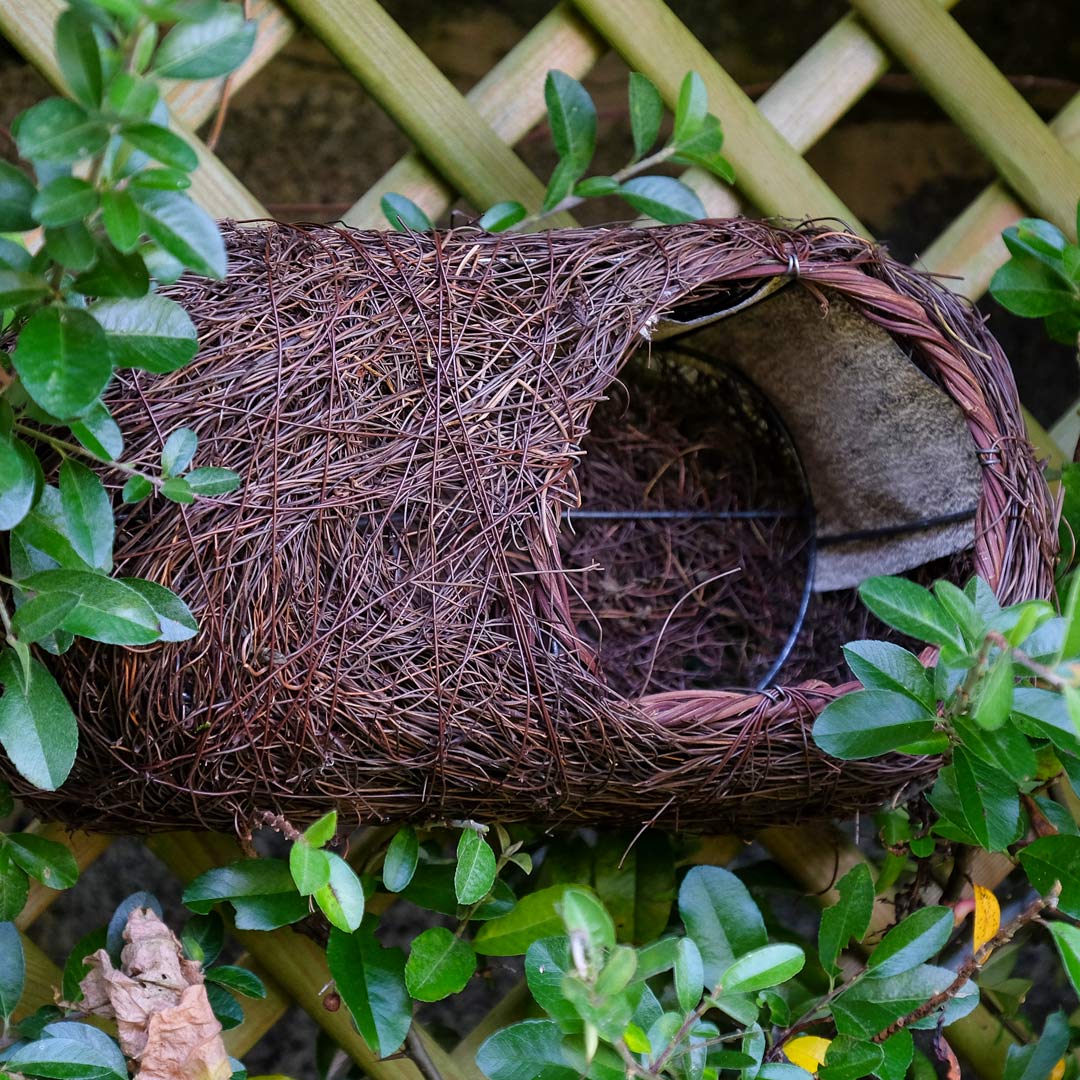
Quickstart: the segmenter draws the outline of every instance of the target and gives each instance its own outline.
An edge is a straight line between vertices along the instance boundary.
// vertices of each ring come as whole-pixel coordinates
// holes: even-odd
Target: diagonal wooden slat
[[[518,199],[530,208],[540,207],[545,187],[497,133],[374,0],[290,0],[293,11],[325,42],[451,185],[480,211],[503,199]],[[553,227],[573,224],[569,215],[560,213],[548,221]]]
[[[543,18],[508,54],[469,91],[465,98],[503,141],[512,146],[545,115],[543,85],[548,69],[559,69],[580,80],[607,48],[600,37],[564,0]],[[410,152],[382,176],[343,217],[346,223],[357,228],[381,228],[387,226],[378,201],[387,192],[401,193],[419,204],[433,220],[445,212],[455,197],[454,189],[416,152]]]
[[[855,216],[761,113],[729,75],[661,0],[575,0],[577,7],[632,67],[644,73],[657,85],[670,108],[674,106],[683,77],[688,70],[698,71],[707,87],[710,110],[721,118],[726,132],[724,152],[735,168],[737,187],[748,200],[767,214],[794,217],[836,217],[860,232],[864,231]]]
[[[1080,184],[1080,163],[1069,155],[1027,102],[949,14],[932,0],[851,0],[853,6],[899,59],[920,80],[954,121],[990,159],[1002,177],[1027,205],[1076,240],[1076,207]]]

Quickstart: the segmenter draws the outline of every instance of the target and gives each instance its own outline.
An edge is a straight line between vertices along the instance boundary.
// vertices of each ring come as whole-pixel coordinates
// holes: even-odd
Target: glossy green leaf
[[[580,1073],[568,1064],[563,1049],[563,1035],[558,1026],[550,1020],[525,1020],[506,1027],[487,1038],[477,1051],[476,1063],[483,1074],[491,1080],[579,1080]]]
[[[706,988],[713,989],[736,958],[766,945],[767,937],[761,914],[746,888],[735,875],[719,867],[699,866],[691,868],[684,878],[679,891],[678,902],[679,912],[688,933],[698,947],[703,961]]]
[[[837,882],[838,901],[823,911],[819,930],[819,956],[821,964],[831,976],[838,975],[840,970],[836,963],[840,954],[850,941],[861,942],[869,929],[874,907],[874,885],[869,866],[864,863],[858,863]]]
[[[79,557],[88,565],[107,572],[112,569],[112,553],[115,531],[111,502],[98,476],[88,468],[73,459],[67,458],[60,468],[59,487],[66,534]]]
[[[932,644],[953,646],[962,651],[965,644],[955,621],[945,610],[938,599],[926,589],[904,578],[881,576],[867,579],[859,588],[859,595],[865,605],[883,622],[907,635]]]
[[[568,938],[563,936],[545,938],[535,941],[528,947],[525,957],[525,973],[528,986],[533,998],[559,1025],[564,1032],[574,1033],[582,1031],[582,1022],[573,1004],[567,1000],[562,991],[563,977],[572,969]]]
[[[142,909],[152,911],[160,918],[165,918],[160,902],[154,894],[145,890],[140,890],[125,897],[114,911],[106,928],[106,938],[105,947],[114,965],[120,967],[121,955],[125,942],[124,932],[132,912]]]
[[[996,271],[991,281],[990,291],[995,300],[1014,314],[1026,317],[1041,317],[1065,310],[1078,301],[1076,291],[1062,274],[1049,266],[1035,255],[1017,253]]]
[[[637,211],[665,224],[671,224],[702,219],[707,216],[706,210],[695,192],[675,178],[664,176],[643,176],[630,179],[621,184],[618,194]]]
[[[96,188],[86,181],[75,177],[60,176],[47,183],[34,197],[31,207],[31,211],[36,221],[47,227],[61,227],[86,218],[97,210],[99,198]]]
[[[629,74],[629,112],[634,149],[634,160],[640,160],[652,147],[658,138],[664,113],[664,106],[660,93],[653,83],[644,75],[636,71]]]
[[[338,991],[353,1017],[364,1041],[378,1057],[386,1057],[401,1046],[412,1023],[412,1007],[405,981],[405,958],[399,949],[383,949],[366,922],[361,929],[352,934],[345,934],[335,928],[331,930],[327,952],[327,960]]]
[[[194,357],[198,347],[197,334],[190,317],[178,303],[160,295],[153,294],[137,299],[113,299],[100,301],[89,309],[105,331],[110,355],[114,366],[136,368],[159,373],[169,372],[184,366]]]
[[[381,197],[380,204],[383,214],[394,229],[398,231],[429,232],[435,228],[429,217],[416,203],[404,196],[396,193],[386,193]]]
[[[127,503],[138,502],[152,493],[154,487],[148,479],[140,475],[130,476],[122,490],[122,502]]]
[[[238,474],[231,470],[217,467],[201,467],[186,474],[185,479],[191,491],[196,495],[209,496],[216,496],[230,493],[239,487],[241,480]]]
[[[198,437],[194,431],[189,428],[181,427],[171,433],[167,439],[161,455],[161,466],[163,475],[167,477],[180,475],[188,468],[197,450],[198,442]]]
[[[458,901],[464,905],[472,905],[484,898],[492,888],[496,872],[496,858],[490,846],[478,832],[472,829],[465,829],[461,834],[457,848],[457,862],[454,879],[455,890]]]
[[[121,1054],[118,1064],[115,1057],[102,1049],[80,1039],[53,1037],[24,1043],[14,1050],[4,1063],[22,1076],[61,1078],[63,1080],[127,1080],[128,1073]],[[116,1055],[120,1054],[119,1048],[114,1045]]]
[[[57,227],[46,227],[44,231],[44,250],[53,261],[73,271],[86,271],[94,265],[98,257],[99,249],[92,234],[83,221],[76,221],[65,226]]]
[[[55,54],[65,81],[73,97],[84,105],[95,108],[101,103],[103,87],[102,62],[97,38],[88,20],[80,12],[70,9],[61,13],[57,20],[55,30]]]
[[[675,113],[673,140],[675,144],[680,144],[694,135],[702,126],[708,113],[707,93],[703,80],[696,72],[691,71],[685,75],[681,85]]]
[[[255,999],[264,999],[267,993],[266,988],[261,979],[253,972],[243,967],[232,965],[218,965],[209,967],[205,971],[205,978],[207,982],[214,983],[228,988],[244,996]]]
[[[22,441],[9,435],[0,435],[0,530],[13,530],[29,513],[38,495],[38,481],[39,471],[34,454]]]
[[[723,973],[720,980],[724,994],[750,993],[780,984],[795,976],[805,966],[805,956],[801,948],[788,944],[772,944],[756,949],[739,957]]]
[[[50,291],[48,283],[35,274],[19,270],[0,269],[0,309],[13,308],[45,297]]]
[[[953,757],[956,787],[965,820],[981,846],[991,851],[1003,851],[1017,838],[1020,827],[1020,806],[1016,786],[1004,772],[981,761],[963,747],[956,747]]]
[[[618,181],[609,176],[593,176],[582,179],[573,186],[573,194],[586,198],[607,196],[617,194],[620,186]]]
[[[477,223],[479,227],[489,232],[496,233],[507,230],[521,221],[527,216],[527,210],[521,203],[512,200],[497,203],[490,207],[480,218]]]
[[[145,231],[163,249],[184,265],[201,274],[218,279],[225,277],[227,261],[223,240],[214,220],[188,197],[179,191],[132,189],[136,202],[142,212]]]
[[[84,447],[103,461],[114,461],[121,457],[123,450],[123,440],[121,432],[106,406],[99,401],[91,406],[80,419],[71,423],[70,428],[72,433]]]
[[[36,222],[30,212],[30,206],[36,192],[34,184],[16,167],[4,161],[0,161],[0,232],[22,232],[32,229],[36,226]]]
[[[164,37],[152,59],[153,73],[159,78],[182,79],[207,79],[229,74],[247,59],[254,44],[256,33],[256,23],[245,20],[242,7],[235,4],[219,4],[209,18],[200,20],[180,22]]]
[[[47,887],[56,890],[68,889],[75,885],[79,877],[79,869],[74,856],[68,848],[63,845],[32,833],[10,833],[7,838],[7,845],[14,862],[28,874]]]
[[[419,852],[419,843],[415,830],[410,826],[403,826],[396,833],[387,850],[384,860],[382,872],[383,885],[390,892],[395,893],[400,892],[408,886],[416,870]]]
[[[63,969],[61,990],[64,1000],[73,1003],[78,1002],[83,996],[80,984],[91,969],[85,962],[87,957],[98,950],[106,948],[107,932],[106,927],[97,927],[79,939],[67,957]]]
[[[184,890],[182,900],[187,907],[198,914],[207,914],[218,902],[240,898],[276,895],[288,895],[300,900],[305,912],[308,906],[298,894],[287,863],[280,859],[254,858],[241,860],[228,865],[208,870],[191,881]]]
[[[1057,1065],[1067,1054],[1071,1037],[1069,1021],[1063,1012],[1057,1012],[1047,1017],[1041,1036],[1036,1042],[1018,1046],[1009,1046],[1002,1080],[1046,1080],[1053,1075]]]
[[[871,1038],[901,1017],[911,1012],[952,985],[957,975],[951,969],[927,965],[922,966],[889,978],[864,979],[854,984],[837,997],[833,1004],[833,1012],[839,1033],[862,1038]],[[946,1025],[966,1016],[978,1004],[979,994],[975,983],[968,981],[945,1007],[910,1025],[912,1029],[934,1029],[943,1011]]]
[[[346,933],[351,933],[360,927],[365,909],[365,895],[360,880],[346,861],[332,852],[325,852],[330,866],[329,882],[313,894],[316,902],[331,925]]]
[[[224,944],[224,922],[215,910],[203,915],[193,915],[184,926],[179,936],[186,956],[199,962],[205,968],[213,964],[219,955]]]
[[[597,118],[595,107],[589,94],[579,82],[562,71],[549,70],[545,82],[544,93],[550,127],[557,154],[577,179],[587,170],[595,151]]]
[[[304,896],[310,896],[327,885],[330,879],[330,863],[326,853],[309,844],[301,837],[291,846],[289,860],[290,870],[298,891]]]
[[[1074,989],[1080,994],[1080,928],[1068,923],[1056,921],[1047,922],[1047,928],[1051,934],[1057,947],[1065,971]]]
[[[952,909],[932,906],[917,910],[891,929],[885,936],[871,955],[867,964],[868,971],[876,978],[884,978],[902,974],[933,958],[945,947],[953,931],[954,917]]]
[[[298,922],[310,914],[309,900],[294,892],[240,897],[235,897],[231,901],[235,913],[234,924],[237,930],[271,931]]]
[[[922,703],[903,693],[887,690],[859,690],[842,696],[829,703],[814,722],[813,739],[825,753],[846,760],[856,760],[874,757],[929,738],[934,732],[936,717]]]
[[[56,790],[66,779],[74,762],[78,741],[77,721],[63,693],[48,670],[36,660],[31,660],[30,686],[24,688],[15,655],[9,650],[0,657],[0,680],[5,688],[0,704],[0,742],[16,770],[31,784],[45,790]]]
[[[1048,894],[1056,882],[1061,881],[1061,890],[1058,906],[1060,910],[1074,918],[1080,918],[1080,837],[1068,835],[1058,835],[1038,838],[1020,850],[1019,859],[1033,886],[1044,895]]]
[[[12,632],[19,641],[28,644],[33,644],[46,638],[62,626],[64,620],[78,602],[78,596],[61,593],[46,593],[34,597],[21,605],[12,615]]]
[[[93,155],[103,148],[108,138],[108,129],[102,121],[88,113],[86,109],[74,102],[61,98],[49,98],[33,106],[17,117],[13,129],[20,156],[31,161],[56,162],[70,162]]]
[[[35,312],[22,329],[12,356],[14,366],[24,386],[34,401],[52,415],[62,419],[81,415],[96,402],[112,374],[105,333],[94,318],[86,312],[72,307],[48,307]]]
[[[124,254],[108,243],[99,243],[96,249],[97,258],[92,268],[78,275],[74,283],[75,291],[94,298],[117,298],[135,300],[145,297],[149,291],[150,279],[144,259],[137,253]]]
[[[882,1064],[884,1056],[882,1048],[877,1044],[867,1040],[841,1034],[832,1040],[826,1053],[824,1066],[818,1071],[819,1080],[859,1080],[874,1073]]]
[[[101,193],[102,222],[109,238],[118,250],[126,253],[133,252],[138,245],[142,233],[140,212],[131,194],[125,190],[111,190]]]
[[[932,678],[927,670],[913,653],[892,642],[869,640],[861,640],[847,643],[843,648],[844,657],[853,674],[866,689],[879,689],[897,691],[908,695],[932,710],[935,704]]]
[[[165,480],[161,486],[160,491],[163,496],[173,502],[180,504],[192,504],[195,500],[195,494],[185,478],[174,477]]]
[[[688,1012],[697,1006],[702,996],[704,985],[704,970],[703,961],[699,950],[691,937],[678,938],[675,951],[674,980],[677,1001],[684,1012]]]
[[[438,1001],[465,988],[476,969],[476,955],[471,946],[444,927],[433,927],[422,932],[413,940],[404,970],[406,984],[409,994],[417,1000],[428,1002]]]
[[[595,895],[583,888],[572,886],[565,891],[558,904],[565,928],[573,942],[575,935],[581,935],[589,949],[598,951],[613,948],[616,943],[616,936],[614,922],[604,906]]]
[[[322,816],[304,831],[303,835],[308,844],[316,848],[323,848],[336,835],[338,817],[337,812],[333,810]]]
[[[225,987],[214,983],[208,979],[206,987],[207,997],[214,1015],[218,1020],[224,1032],[239,1026],[244,1020],[243,1009],[235,997]]]
[[[157,614],[140,593],[121,581],[85,571],[58,569],[34,574],[23,580],[22,585],[26,590],[39,593],[58,592],[76,596],[79,602],[67,615],[62,625],[68,632],[108,644],[133,645],[148,644],[159,639],[160,629]]]
[[[9,849],[4,845],[0,850],[0,924],[14,920],[20,915],[28,897],[29,889],[29,879],[25,871],[16,864]]]
[[[168,129],[157,124],[145,122],[124,125],[121,132],[124,139],[153,159],[169,167],[184,171],[194,171],[198,164],[198,158],[194,150],[185,140]]]
[[[975,723],[986,730],[996,730],[1006,722],[1012,710],[1014,683],[1012,658],[1007,654],[1001,654],[991,665],[988,671],[980,680],[975,690],[972,713]]]
[[[564,934],[564,924],[556,906],[569,887],[565,882],[525,895],[509,913],[486,922],[478,931],[473,943],[477,953],[494,956],[510,956],[523,954],[534,941]]]

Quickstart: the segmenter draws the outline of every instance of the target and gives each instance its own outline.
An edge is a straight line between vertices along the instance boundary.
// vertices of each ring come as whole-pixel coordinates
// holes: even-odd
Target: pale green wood
[[[1071,157],[1027,102],[949,14],[933,0],[852,0],[853,6],[888,47],[923,84],[955,122],[989,158],[1003,178],[1026,205],[1076,239],[1076,205],[1080,190],[1080,162]]]
[[[26,973],[23,994],[12,1018],[17,1021],[31,1014],[41,1007],[55,1002],[54,990],[61,986],[62,972],[42,950],[24,934],[22,934]]]
[[[575,0],[579,9],[631,67],[647,75],[656,84],[670,108],[676,104],[680,83],[688,70],[698,71],[707,87],[710,110],[720,118],[725,130],[724,152],[735,168],[737,187],[747,199],[766,214],[795,218],[834,216],[858,231],[866,232],[853,214],[762,114],[728,74],[661,0]]]
[[[607,48],[600,37],[564,0],[543,18],[519,43],[466,94],[467,100],[505,143],[512,146],[545,117],[543,86],[548,70],[558,69],[580,80]],[[344,216],[344,222],[357,228],[384,228],[387,224],[378,201],[387,191],[403,194],[421,206],[433,220],[443,214],[454,200],[454,190],[417,152],[410,152],[382,176]]]
[[[56,16],[64,7],[56,0],[0,0],[0,32],[59,89],[63,91],[63,81],[53,53],[53,28]],[[192,178],[190,195],[214,216],[242,219],[268,217],[267,211],[233,174],[227,169],[183,123],[178,121],[176,128],[195,148],[200,164]]]
[[[320,37],[390,115],[446,180],[480,211],[503,199],[517,199],[533,210],[541,206],[545,186],[391,18],[374,0],[289,0],[293,11]],[[564,214],[548,219],[551,226],[571,225],[572,219]]]

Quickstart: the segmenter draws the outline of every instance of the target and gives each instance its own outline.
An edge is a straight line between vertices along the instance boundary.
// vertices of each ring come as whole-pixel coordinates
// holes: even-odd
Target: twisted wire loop
[[[1024,435],[1013,380],[1001,351],[970,306],[859,238],[828,225],[788,229],[737,219],[642,230],[618,227],[497,238],[468,227],[433,235],[357,232],[329,226],[225,225],[231,271],[223,283],[187,278],[166,291],[192,312],[202,344],[194,364],[173,374],[125,373],[109,397],[133,464],[153,471],[167,434],[186,423],[200,435],[199,464],[235,468],[244,480],[236,493],[180,507],[157,499],[119,511],[118,572],[160,580],[188,600],[202,626],[192,642],[127,651],[81,644],[55,668],[81,715],[80,761],[59,794],[24,792],[40,813],[86,827],[138,830],[201,826],[246,831],[265,809],[302,821],[336,804],[351,822],[446,819],[527,820],[551,827],[651,822],[665,827],[737,829],[847,813],[934,774],[936,760],[896,756],[876,762],[840,763],[819,753],[809,735],[815,714],[846,687],[817,681],[761,692],[704,688],[662,648],[653,614],[604,613],[603,575],[586,569],[612,553],[611,535],[575,551],[584,534],[563,512],[605,494],[650,498],[645,482],[669,458],[683,470],[671,498],[701,505],[716,476],[660,425],[635,444],[635,423],[610,416],[595,431],[598,460],[583,467],[594,409],[608,397],[651,322],[685,305],[724,301],[777,274],[798,276],[789,288],[834,289],[911,348],[915,360],[959,402],[985,463],[974,564],[1006,601],[1049,592],[1055,535],[1052,503]],[[668,621],[673,643],[707,657],[716,597],[702,583],[703,533],[656,534],[643,555],[685,579],[651,600],[666,612],[687,591],[690,615]],[[766,582],[738,613],[747,623],[777,621]],[[643,630],[640,646],[613,625],[625,616]],[[744,506],[758,489],[734,486],[729,505]],[[767,457],[739,466],[767,474]],[[742,638],[744,651],[755,654],[763,642]]]

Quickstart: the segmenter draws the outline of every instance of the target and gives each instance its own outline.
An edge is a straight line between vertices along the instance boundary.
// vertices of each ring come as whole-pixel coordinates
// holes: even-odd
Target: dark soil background
[[[218,154],[279,217],[328,221],[338,216],[409,147],[406,140],[356,82],[315,38],[301,32],[260,76],[233,99]],[[810,163],[863,220],[900,258],[913,260],[992,178],[994,171],[909,75],[895,69],[808,153]],[[955,11],[963,26],[1047,119],[1080,89],[1080,38],[1076,0],[966,0]],[[838,0],[759,0],[752,4],[702,0],[669,0],[671,7],[747,91],[756,96],[798,59],[848,8]],[[550,9],[552,0],[388,0],[386,8],[462,91],[468,89]],[[182,920],[177,883],[139,843],[122,839],[85,873],[81,886],[64,895],[36,925],[32,936],[59,962],[80,936],[106,919],[118,902],[138,887],[156,892],[170,914]],[[1046,342],[1038,324],[1012,318],[986,300],[982,306],[1011,357],[1024,402],[1041,422],[1049,425],[1080,393],[1077,363],[1070,350]],[[597,169],[618,167],[627,157],[629,130],[625,109],[625,65],[609,54],[586,79],[601,115]],[[314,1077],[315,1025],[296,1008],[246,1058],[251,1073],[286,1073],[299,1080]],[[0,124],[7,126],[18,112],[50,92],[43,80],[12,48],[0,40]],[[505,994],[513,970],[498,964],[473,1000],[430,1015],[433,1028],[450,1035],[468,1030],[483,1006]],[[518,147],[523,157],[545,175],[553,160],[546,132],[539,128]],[[419,915],[402,907],[392,938],[419,928]],[[602,220],[620,211],[603,203],[582,220]]]

